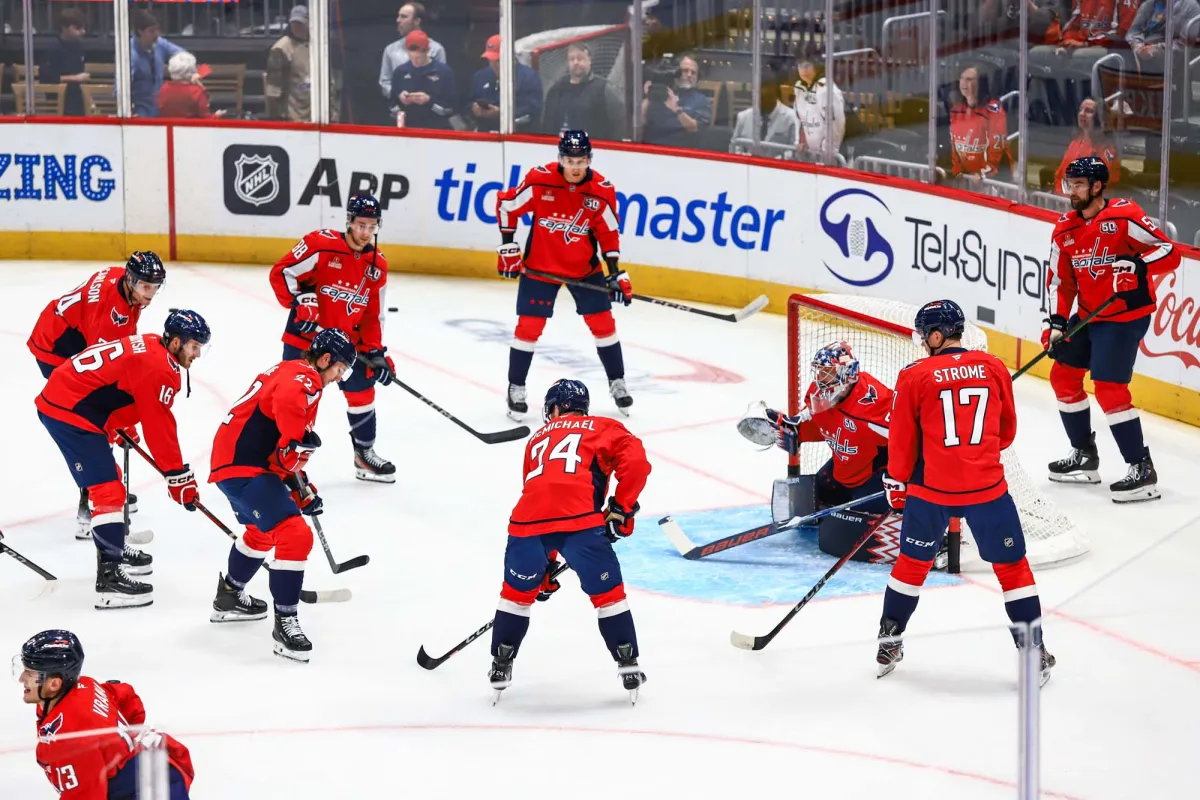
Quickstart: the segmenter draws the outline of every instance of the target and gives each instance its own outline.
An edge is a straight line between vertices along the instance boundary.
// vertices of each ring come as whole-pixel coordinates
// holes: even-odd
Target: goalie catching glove
[[[640,504],[636,502],[631,510],[619,505],[615,497],[610,497],[605,518],[605,536],[611,542],[615,543],[618,539],[630,536],[634,529],[634,517],[640,509]]]
[[[752,442],[763,447],[777,446],[792,455],[797,455],[799,444],[799,426],[812,419],[812,410],[806,406],[795,416],[788,416],[778,411],[766,407],[764,402],[760,401],[751,404],[737,424],[739,433]]]

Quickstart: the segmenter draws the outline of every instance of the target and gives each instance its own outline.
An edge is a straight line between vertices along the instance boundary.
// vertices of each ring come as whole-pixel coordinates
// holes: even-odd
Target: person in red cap
[[[390,103],[398,114],[403,114],[402,127],[450,130],[451,126],[449,119],[455,112],[458,94],[452,70],[445,63],[431,59],[430,53],[430,39],[423,30],[413,30],[406,36],[405,45],[410,60],[396,68],[392,77]],[[398,116],[398,126],[402,122]]]
[[[500,125],[500,51],[501,37],[497,34],[489,38],[482,56],[489,63],[475,73],[472,84],[470,113],[475,118],[477,130],[483,132],[498,132]],[[515,73],[514,110],[514,127],[517,132],[534,131],[540,123],[543,100],[542,82],[537,72],[531,68],[513,59]]]

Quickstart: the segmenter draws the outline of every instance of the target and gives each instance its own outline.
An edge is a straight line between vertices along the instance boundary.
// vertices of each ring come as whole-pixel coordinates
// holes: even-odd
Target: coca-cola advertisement
[[[1145,375],[1195,389],[1200,389],[1200,303],[1196,291],[1200,286],[1200,263],[1185,258],[1179,269],[1160,277],[1157,286],[1158,306],[1152,318],[1151,326],[1141,346],[1142,357],[1138,360],[1136,371]]]

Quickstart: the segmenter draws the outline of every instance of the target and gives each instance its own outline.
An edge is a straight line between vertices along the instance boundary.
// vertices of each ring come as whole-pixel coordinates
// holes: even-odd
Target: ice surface
[[[155,604],[146,610],[93,611],[94,547],[73,539],[75,490],[31,403],[42,382],[24,343],[42,306],[82,281],[96,264],[8,263],[0,348],[8,356],[0,399],[7,421],[0,470],[0,527],[10,545],[61,577],[57,593],[41,596],[43,581],[11,559],[0,557],[0,652],[15,652],[35,630],[66,626],[82,636],[89,675],[133,682],[156,724],[190,746],[196,766],[195,798],[470,797],[551,794],[566,798],[770,796],[838,798],[1014,797],[1017,772],[1017,664],[994,579],[987,575],[932,581],[911,624],[906,659],[892,676],[876,681],[873,654],[885,569],[852,565],[762,653],[738,652],[727,643],[730,629],[765,634],[830,563],[792,533],[694,564],[677,557],[654,523],[667,513],[687,522],[697,541],[757,523],[784,462],[741,439],[733,425],[749,401],[786,398],[786,336],[783,316],[762,314],[735,326],[643,304],[616,310],[635,402],[629,427],[644,438],[654,466],[633,540],[619,545],[649,682],[632,708],[596,630],[594,612],[571,576],[551,602],[538,605],[509,690],[491,707],[486,636],[433,673],[414,664],[419,645],[439,655],[490,618],[500,584],[506,517],[520,489],[520,443],[485,447],[394,387],[378,389],[379,452],[397,464],[397,485],[355,482],[341,393],[327,392],[317,426],[324,443],[308,469],[325,500],[324,527],[337,558],[371,554],[370,566],[333,577],[318,546],[310,561],[307,588],[351,588],[351,603],[301,608],[315,656],[305,667],[272,656],[269,622],[219,626],[208,623],[209,604],[230,543],[211,523],[172,504],[161,480],[135,458],[132,476],[141,507],[133,526],[155,529]],[[1025,377],[1015,385],[1020,411],[1019,456],[1035,480],[1089,535],[1093,552],[1080,563],[1038,573],[1048,644],[1060,662],[1042,697],[1042,787],[1047,797],[1200,797],[1200,641],[1197,636],[1200,491],[1193,477],[1200,433],[1179,423],[1143,417],[1165,497],[1149,505],[1114,507],[1105,488],[1044,484],[1040,466],[1068,449],[1047,383]],[[479,429],[508,428],[503,399],[514,297],[512,284],[392,275],[386,340],[405,380]],[[172,265],[167,285],[143,319],[142,331],[155,332],[171,306],[198,309],[214,328],[213,345],[192,370],[193,396],[175,402],[185,456],[205,478],[213,432],[256,373],[278,360],[283,317],[261,268]],[[543,336],[529,381],[531,407],[557,377],[582,377],[591,388],[597,413],[615,416],[589,334],[567,301]],[[0,797],[33,800],[55,796],[34,760],[33,714],[14,683],[0,699]],[[1103,478],[1116,481],[1125,470],[1096,410]],[[204,484],[201,497],[228,525],[234,516],[218,490]],[[258,577],[250,589],[267,598],[266,578]]]

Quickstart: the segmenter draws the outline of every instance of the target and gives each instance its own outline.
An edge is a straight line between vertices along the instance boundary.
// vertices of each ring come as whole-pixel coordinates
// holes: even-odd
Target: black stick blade
[[[334,574],[337,574],[364,566],[368,564],[370,560],[369,555],[362,555],[337,564],[332,570]]]
[[[494,444],[520,440],[524,439],[530,435],[531,431],[529,427],[523,425],[518,427],[502,431],[487,433],[476,433],[477,437],[486,444]]]
[[[436,668],[447,659],[449,655],[436,659],[428,655],[423,646],[421,646],[417,655],[417,662],[420,667],[427,670],[432,670]]]

